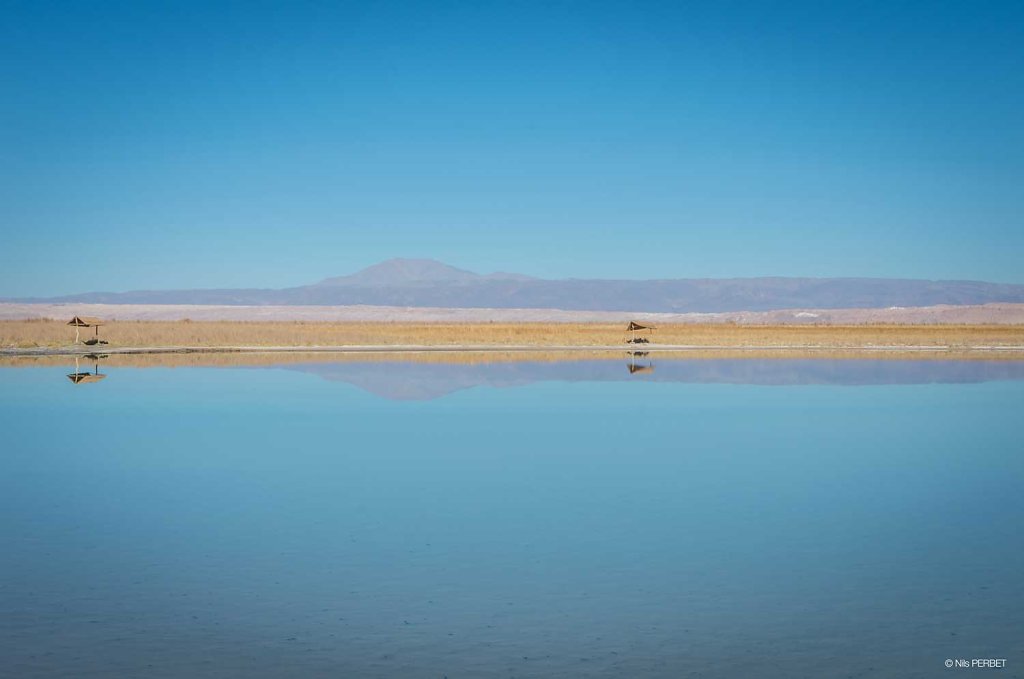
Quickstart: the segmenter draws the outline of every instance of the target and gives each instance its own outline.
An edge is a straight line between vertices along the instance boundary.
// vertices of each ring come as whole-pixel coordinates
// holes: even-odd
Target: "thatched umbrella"
[[[644,326],[635,322],[636,321],[631,321],[627,327],[627,331],[631,332],[631,337],[630,342],[635,344],[637,341],[636,332],[644,330],[652,330],[656,329],[652,326]]]
[[[67,324],[67,325],[76,327],[76,336],[75,343],[79,343],[80,339],[79,333],[81,328],[94,327],[96,339],[98,343],[98,328],[106,322],[96,317],[80,316],[74,316]]]

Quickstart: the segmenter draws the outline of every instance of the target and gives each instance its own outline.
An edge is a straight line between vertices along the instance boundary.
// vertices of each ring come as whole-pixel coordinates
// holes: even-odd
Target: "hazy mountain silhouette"
[[[422,286],[436,284],[466,284],[490,280],[520,281],[536,279],[519,274],[498,273],[483,275],[461,269],[431,259],[415,259],[395,258],[371,266],[351,275],[328,278],[310,287],[381,287]]]
[[[136,304],[307,305],[363,305],[464,308],[534,308],[599,311],[696,312],[752,311],[803,308],[826,309],[934,306],[939,304],[974,305],[998,302],[1024,303],[1024,285],[965,281],[859,278],[796,278],[774,277],[719,279],[612,280],[593,279],[544,280],[511,273],[479,274],[425,259],[391,259],[350,275],[325,279],[315,284],[285,289],[220,289],[86,293],[59,297],[12,300],[7,301]]]

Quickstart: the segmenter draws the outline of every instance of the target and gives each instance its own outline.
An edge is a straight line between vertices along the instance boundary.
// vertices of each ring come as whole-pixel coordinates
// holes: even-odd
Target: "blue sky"
[[[1024,2],[589,2],[260,3],[86,3],[4,2],[0,24],[0,295],[47,295],[99,289],[289,286],[343,274],[392,256],[431,257],[481,272],[507,270],[548,277],[876,276],[1024,281]]]

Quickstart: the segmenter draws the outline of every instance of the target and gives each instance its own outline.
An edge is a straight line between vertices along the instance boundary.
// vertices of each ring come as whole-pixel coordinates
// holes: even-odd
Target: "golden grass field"
[[[283,347],[388,346],[410,345],[440,347],[477,346],[509,347],[514,346],[551,347],[623,346],[627,335],[622,324],[574,323],[378,323],[184,321],[123,321],[101,327],[100,338],[109,341],[109,347]],[[783,347],[830,348],[887,347],[945,347],[953,349],[1024,346],[1024,325],[781,325],[679,324],[661,326],[649,335],[653,347],[660,345],[683,345],[695,347]],[[19,321],[0,321],[0,348],[10,349],[71,347],[75,329],[55,320],[27,320]],[[93,329],[83,328],[82,339],[93,337]]]

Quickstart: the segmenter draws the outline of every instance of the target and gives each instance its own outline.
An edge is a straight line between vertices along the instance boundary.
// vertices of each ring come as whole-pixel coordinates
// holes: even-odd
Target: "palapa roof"
[[[106,322],[101,319],[96,317],[84,316],[75,316],[66,324],[70,326],[88,327],[101,326]]]

